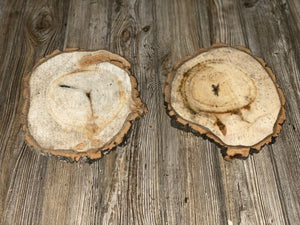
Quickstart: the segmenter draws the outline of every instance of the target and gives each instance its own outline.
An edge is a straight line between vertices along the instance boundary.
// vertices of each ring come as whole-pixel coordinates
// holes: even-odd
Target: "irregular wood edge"
[[[224,156],[224,160],[230,161],[236,158],[248,158],[249,154],[252,149],[259,151],[263,146],[271,142],[273,138],[277,137],[282,129],[282,125],[286,118],[286,111],[284,107],[286,101],[283,92],[276,81],[276,78],[274,74],[263,59],[252,54],[251,50],[243,46],[232,46],[227,44],[221,43],[217,43],[208,48],[202,48],[195,51],[192,55],[184,57],[175,63],[173,69],[167,76],[165,87],[164,89],[165,101],[167,108],[167,112],[170,117],[174,119],[181,124],[189,127],[202,135],[204,135],[214,142],[226,148],[226,153]],[[213,48],[217,48],[220,47],[230,47],[235,48],[244,52],[250,55],[260,63],[267,72],[271,78],[275,85],[281,102],[281,108],[279,113],[277,119],[276,123],[274,124],[273,133],[255,145],[253,146],[233,146],[227,145],[223,142],[215,135],[208,129],[200,125],[194,123],[185,119],[178,115],[171,105],[171,84],[174,74],[181,65],[187,61],[195,57],[203,52],[208,51]]]
[[[126,59],[119,55],[111,52],[107,50],[90,50],[75,48],[68,48],[63,51],[55,50],[50,54],[42,58],[37,62],[33,68],[23,79],[23,95],[24,103],[22,109],[21,117],[21,121],[22,127],[25,133],[25,138],[29,145],[35,149],[48,154],[68,159],[72,161],[78,161],[82,158],[86,157],[92,160],[101,158],[103,153],[101,152],[111,150],[122,143],[127,133],[131,127],[132,121],[148,112],[147,106],[142,101],[139,95],[139,91],[137,89],[137,81],[135,77],[130,73],[131,65]],[[107,144],[100,148],[91,149],[86,152],[78,152],[71,150],[60,150],[46,149],[41,147],[37,142],[31,135],[28,128],[27,120],[26,120],[28,113],[30,105],[30,90],[29,83],[30,77],[33,72],[36,68],[47,60],[53,57],[63,53],[72,52],[76,51],[88,51],[92,52],[101,51],[107,56],[100,62],[109,62],[117,66],[126,71],[130,79],[132,87],[132,96],[134,101],[136,105],[136,111],[129,114],[122,128],[117,135],[111,138],[111,139]]]

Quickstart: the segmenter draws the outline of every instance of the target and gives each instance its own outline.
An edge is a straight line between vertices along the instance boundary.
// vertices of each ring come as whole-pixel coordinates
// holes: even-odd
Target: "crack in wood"
[[[214,94],[217,96],[219,96],[219,84],[215,85],[213,84],[212,86]]]
[[[214,125],[216,125],[225,137],[225,134],[226,136],[227,130],[226,125],[218,118],[216,116],[217,119]]]
[[[91,92],[86,92],[86,95],[90,102],[90,104],[92,104],[91,101]]]
[[[77,89],[76,87],[71,86],[63,84],[61,84],[58,86],[64,88]]]

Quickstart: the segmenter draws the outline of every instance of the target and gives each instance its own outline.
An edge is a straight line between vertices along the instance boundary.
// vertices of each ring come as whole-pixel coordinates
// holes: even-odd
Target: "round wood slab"
[[[23,121],[28,143],[37,149],[59,156],[64,156],[76,161],[83,157],[87,156],[92,159],[101,158],[101,151],[111,149],[122,142],[124,136],[128,131],[131,125],[131,121],[147,112],[146,106],[141,101],[136,90],[137,82],[130,72],[130,63],[120,56],[104,50],[94,51],[68,49],[64,52],[55,51],[50,55],[40,60],[33,70],[25,79],[25,103],[23,111]]]
[[[218,44],[206,49],[201,49],[191,56],[189,56],[177,62],[173,70],[168,76],[165,88],[165,100],[168,105],[168,111],[170,116],[174,116],[178,122],[184,125],[188,124],[193,129],[207,136],[223,146],[227,148],[227,156],[225,158],[229,160],[235,158],[248,156],[250,149],[260,150],[263,145],[270,142],[272,138],[278,135],[281,129],[281,125],[285,119],[285,112],[284,107],[285,99],[282,92],[277,83],[274,75],[271,70],[262,59],[252,55],[250,50],[239,46],[234,47],[222,44]]]

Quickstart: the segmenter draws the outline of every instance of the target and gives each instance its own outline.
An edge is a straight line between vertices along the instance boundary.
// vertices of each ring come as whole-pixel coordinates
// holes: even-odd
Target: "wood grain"
[[[84,1],[74,0],[63,1],[55,0],[2,0],[0,7],[0,88],[0,224],[143,224],[147,225],[160,224],[298,224],[300,220],[300,151],[300,35],[299,18],[300,6],[297,0],[247,0],[237,1],[221,0],[153,1],[115,0],[88,0]],[[132,72],[137,78],[141,99],[148,105],[149,113],[135,121],[125,143],[99,160],[90,162],[67,163],[55,157],[49,157],[33,150],[26,144],[20,122],[22,101],[22,79],[39,59],[57,49],[63,50],[70,47],[76,47],[88,49],[107,49],[126,57],[132,64]],[[246,160],[237,160],[231,163],[225,162],[215,144],[180,129],[167,115],[164,103],[163,92],[166,76],[176,61],[200,48],[205,48],[219,42],[235,45],[243,45],[252,50],[253,54],[263,58],[272,69],[286,97],[287,119],[279,136],[274,144],[263,147],[260,153],[252,155]]]

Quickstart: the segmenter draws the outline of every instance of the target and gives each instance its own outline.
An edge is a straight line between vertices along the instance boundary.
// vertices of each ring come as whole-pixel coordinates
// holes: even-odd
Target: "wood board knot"
[[[40,44],[51,38],[52,35],[54,31],[55,21],[55,17],[54,19],[53,12],[47,7],[42,7],[41,9],[34,11],[30,17],[29,17],[26,25],[27,29],[28,32],[31,37],[31,40],[36,44]]]

